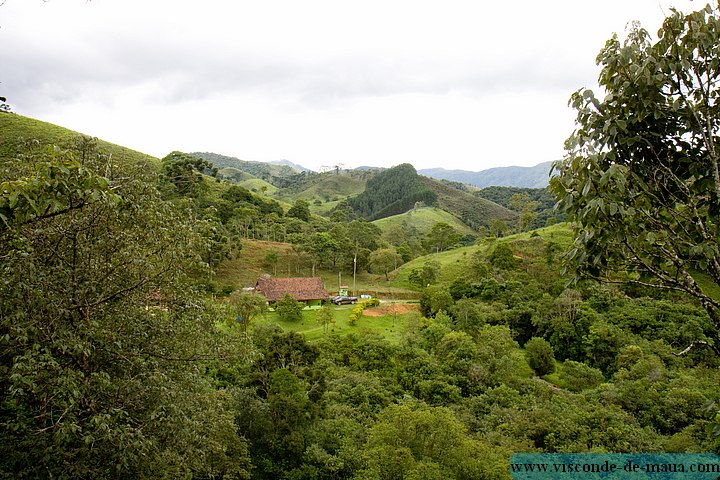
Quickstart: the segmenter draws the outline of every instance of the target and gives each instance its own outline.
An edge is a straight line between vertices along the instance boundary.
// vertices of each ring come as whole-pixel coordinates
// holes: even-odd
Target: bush
[[[555,372],[555,361],[552,347],[546,340],[536,337],[532,337],[525,345],[525,354],[529,365],[535,372],[539,376],[546,375]]]
[[[379,298],[372,298],[365,300],[361,301],[353,308],[349,317],[349,323],[354,326],[359,319],[362,315],[363,311],[367,308],[379,306],[380,302]]]
[[[585,364],[571,360],[568,360],[563,363],[559,376],[562,386],[572,391],[577,392],[587,389],[595,388],[604,381],[604,377],[601,371]]]
[[[275,309],[282,320],[289,321],[300,321],[302,318],[302,313],[304,306],[304,304],[295,300],[290,294],[286,293],[281,300],[276,302]]]

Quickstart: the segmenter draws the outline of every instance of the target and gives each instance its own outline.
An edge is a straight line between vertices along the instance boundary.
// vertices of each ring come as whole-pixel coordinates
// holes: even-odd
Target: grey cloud
[[[320,108],[348,99],[417,93],[442,95],[454,90],[481,96],[500,91],[554,90],[576,90],[586,75],[561,58],[529,56],[511,63],[502,59],[466,58],[422,58],[398,55],[379,55],[335,54],[299,56],[294,57],[266,51],[260,46],[200,42],[193,38],[149,37],[118,34],[79,45],[59,45],[52,49],[24,48],[19,45],[0,54],[0,62],[13,68],[3,72],[4,94],[32,107],[44,102],[67,103],[85,95],[110,96],[123,87],[151,84],[159,87],[145,101],[158,104],[170,104],[241,92],[296,100],[308,107]]]

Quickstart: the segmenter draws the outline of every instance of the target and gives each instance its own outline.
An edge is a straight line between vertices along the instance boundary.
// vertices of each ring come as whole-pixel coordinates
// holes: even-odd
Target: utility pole
[[[353,261],[353,296],[357,296],[356,285],[356,277],[357,257],[357,251],[356,249]]]

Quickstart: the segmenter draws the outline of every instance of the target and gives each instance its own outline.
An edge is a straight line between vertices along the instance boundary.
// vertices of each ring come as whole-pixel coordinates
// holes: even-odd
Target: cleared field
[[[354,326],[350,324],[349,316],[353,307],[349,305],[332,306],[335,323],[329,326],[327,335],[346,335],[354,333],[371,332],[378,334],[389,340],[398,341],[409,324],[418,318],[417,304],[395,303],[384,303],[380,307],[368,309]],[[268,312],[263,319],[256,320],[255,324],[269,323],[279,325],[284,331],[293,331],[301,333],[310,341],[322,339],[325,335],[322,325],[318,324],[316,320],[316,310],[305,310],[301,322],[290,322],[280,319],[276,312]]]
[[[444,210],[434,207],[421,207],[423,208],[414,209],[399,215],[396,215],[377,220],[373,222],[376,225],[384,232],[388,230],[391,225],[404,222],[416,228],[419,232],[424,233],[430,230],[437,223],[446,223],[462,235],[473,235],[477,233],[473,229],[466,225],[456,217]]]

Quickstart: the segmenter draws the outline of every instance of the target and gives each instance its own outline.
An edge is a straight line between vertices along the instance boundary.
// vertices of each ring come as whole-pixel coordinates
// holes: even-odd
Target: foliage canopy
[[[687,15],[673,10],[658,32],[658,40],[653,43],[647,31],[635,24],[623,44],[613,36],[596,59],[602,67],[599,82],[605,91],[605,97],[599,100],[592,91],[583,89],[572,96],[571,103],[577,111],[576,129],[566,143],[567,157],[553,166],[558,175],[551,180],[551,187],[558,198],[558,207],[569,213],[576,226],[575,244],[568,254],[568,260],[579,276],[607,277],[608,272],[623,270],[631,272],[630,280],[638,284],[683,291],[698,299],[716,324],[720,327],[720,299],[712,297],[698,280],[698,273],[704,274],[709,282],[720,286],[720,185],[718,133],[720,126],[720,21],[717,10],[709,6]]]
[[[0,475],[15,478],[152,478],[191,475],[245,478],[249,464],[245,442],[235,434],[232,416],[225,410],[226,395],[213,389],[196,362],[219,355],[222,344],[211,316],[204,313],[187,274],[205,268],[198,254],[205,242],[196,232],[204,229],[184,212],[161,199],[144,165],[121,165],[94,150],[94,140],[84,138],[79,151],[54,148],[29,151],[30,162],[6,166],[13,177],[0,185],[3,224],[0,228],[1,281],[0,290]]]

